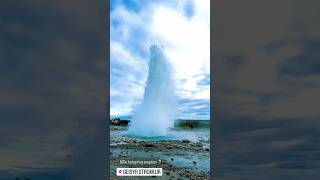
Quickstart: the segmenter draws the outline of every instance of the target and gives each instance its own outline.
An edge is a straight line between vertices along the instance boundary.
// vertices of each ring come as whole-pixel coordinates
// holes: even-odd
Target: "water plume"
[[[129,128],[126,135],[145,137],[166,136],[169,128],[173,127],[177,106],[177,99],[174,82],[172,78],[172,67],[170,63],[165,55],[163,51],[163,47],[156,45],[150,45],[150,54],[149,69],[148,76],[145,88],[143,100],[133,114],[133,119]]]

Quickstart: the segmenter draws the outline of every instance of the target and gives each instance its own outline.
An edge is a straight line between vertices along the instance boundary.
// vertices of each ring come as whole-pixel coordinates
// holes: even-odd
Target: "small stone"
[[[194,162],[193,160],[193,164],[196,164],[195,160]]]
[[[182,140],[183,143],[190,143],[190,141],[188,140]]]
[[[146,144],[143,146],[148,147],[154,147],[154,145],[152,144]]]
[[[172,161],[175,159],[171,158],[171,162]]]

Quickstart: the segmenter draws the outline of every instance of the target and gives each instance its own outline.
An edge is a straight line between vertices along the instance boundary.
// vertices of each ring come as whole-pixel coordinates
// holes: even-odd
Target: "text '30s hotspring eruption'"
[[[167,135],[168,129],[173,126],[177,108],[177,101],[176,90],[174,82],[172,78],[172,67],[170,63],[164,53],[162,48],[156,45],[150,45],[150,57],[148,77],[145,88],[143,100],[133,114],[133,119],[131,124],[127,132],[128,135],[135,136],[149,137],[158,136],[163,136]]]

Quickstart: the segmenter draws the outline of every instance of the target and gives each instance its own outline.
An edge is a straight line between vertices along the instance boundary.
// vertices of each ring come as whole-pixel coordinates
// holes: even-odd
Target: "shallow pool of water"
[[[167,135],[165,136],[154,136],[150,137],[138,136],[132,136],[127,134],[126,131],[124,131],[120,134],[123,136],[130,138],[134,138],[138,140],[151,141],[170,140],[189,140],[193,142],[198,142],[200,141],[209,142],[210,135],[210,131],[206,129],[205,130],[201,129],[187,130],[182,130],[173,129],[169,130]]]

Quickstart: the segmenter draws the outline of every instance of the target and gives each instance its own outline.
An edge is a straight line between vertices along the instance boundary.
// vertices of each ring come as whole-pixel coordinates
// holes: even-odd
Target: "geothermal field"
[[[175,118],[178,107],[178,98],[176,94],[176,88],[172,78],[172,69],[170,64],[161,47],[153,44],[150,48],[150,56],[148,76],[144,92],[143,100],[133,113],[131,117],[126,119],[120,118],[110,126],[111,154],[111,164],[110,164],[112,179],[120,179],[116,174],[116,168],[131,167],[140,168],[138,167],[149,168],[163,168],[163,176],[157,178],[160,179],[209,179],[210,159],[209,155],[210,149],[210,128],[209,120],[178,120]],[[130,177],[130,179],[149,179],[152,177]],[[120,123],[127,119],[128,124]]]
[[[145,137],[135,137],[124,135],[128,128],[125,126],[110,126],[111,156],[110,171],[113,179],[122,179],[116,176],[116,168],[131,167],[136,167],[152,168],[156,167],[163,168],[163,176],[156,179],[173,179],[209,179],[210,159],[209,155],[210,151],[209,127],[205,121],[199,121],[193,126],[202,126],[191,129],[187,127],[176,127],[169,130],[167,136]],[[130,177],[130,179],[148,179],[151,177]],[[130,164],[120,164],[122,160],[130,161]],[[154,162],[150,164],[141,163],[141,161]]]

